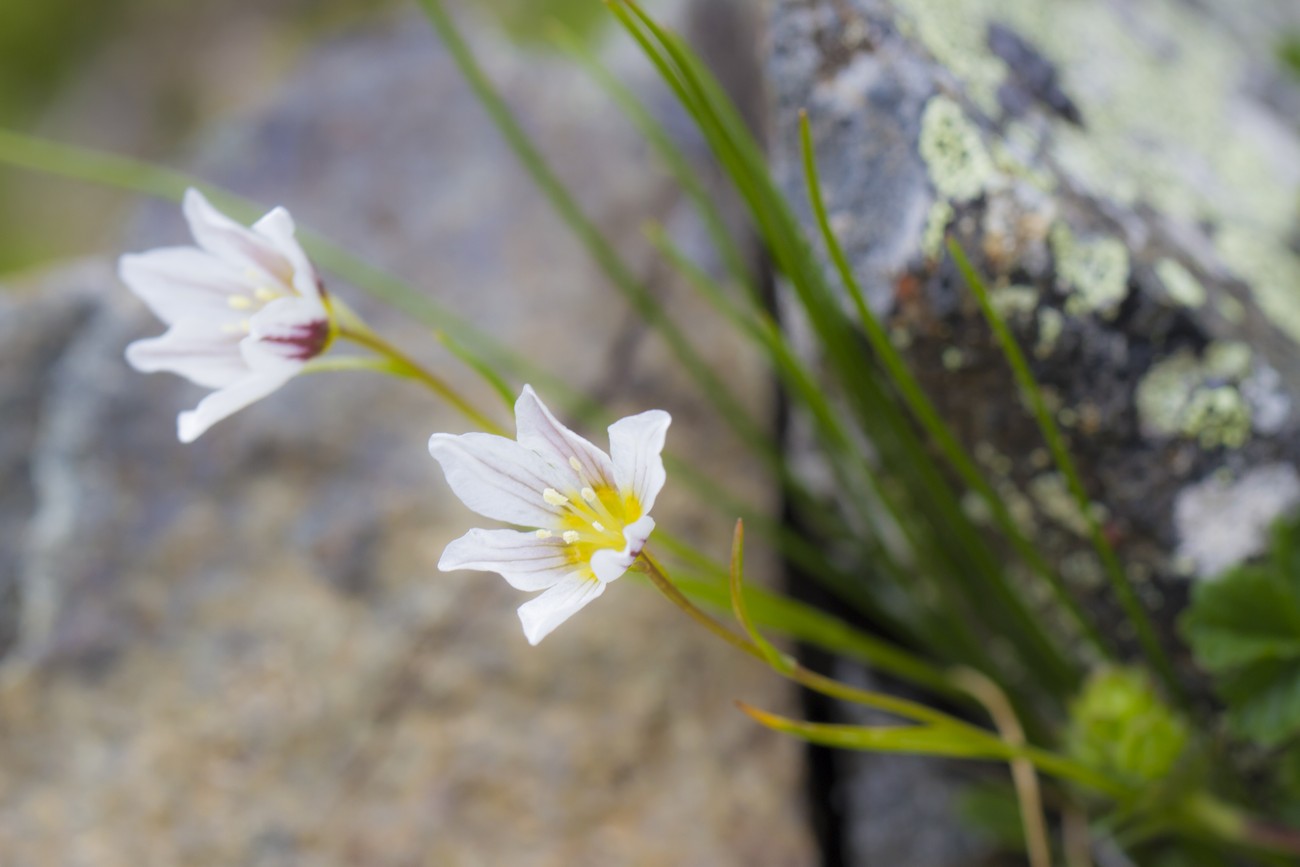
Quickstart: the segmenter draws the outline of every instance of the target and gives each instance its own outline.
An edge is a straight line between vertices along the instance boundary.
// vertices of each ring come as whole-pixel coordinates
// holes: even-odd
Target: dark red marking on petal
[[[285,357],[295,360],[305,361],[314,357],[322,352],[330,341],[330,324],[328,319],[321,319],[286,328],[277,333],[264,335],[259,338],[259,342],[275,345]]]

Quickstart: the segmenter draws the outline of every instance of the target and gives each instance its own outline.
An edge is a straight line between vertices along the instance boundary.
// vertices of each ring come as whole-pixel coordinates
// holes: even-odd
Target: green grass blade
[[[760,710],[738,701],[739,708],[761,725],[815,744],[846,750],[909,754],[936,757],[994,760],[1006,760],[1012,757],[1014,750],[991,737],[975,737],[961,731],[933,725],[855,726],[802,722]]]

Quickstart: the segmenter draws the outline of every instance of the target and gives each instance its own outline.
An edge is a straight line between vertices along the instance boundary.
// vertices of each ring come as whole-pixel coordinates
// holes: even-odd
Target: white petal
[[[319,299],[322,295],[320,283],[314,267],[296,238],[294,221],[288,211],[278,206],[253,225],[253,230],[270,241],[293,270],[293,286],[303,298]]]
[[[213,393],[204,398],[194,410],[181,413],[178,418],[178,433],[180,441],[188,443],[194,440],[214,424],[281,387],[293,374],[280,376],[271,374],[253,374]]]
[[[441,465],[449,485],[467,507],[485,517],[530,527],[551,528],[557,526],[557,510],[542,498],[546,488],[559,488],[566,480],[536,453],[504,437],[479,433],[456,435],[439,433],[432,436],[429,442],[430,453]]]
[[[173,326],[161,336],[139,340],[132,343],[126,348],[126,360],[137,370],[143,372],[169,371],[183,376],[198,384],[208,388],[222,388],[248,375],[249,369],[240,352],[239,342],[243,335],[214,334],[205,326],[196,326],[192,323],[183,323]]]
[[[518,608],[518,614],[529,644],[536,645],[559,625],[604,592],[605,584],[597,580],[577,575],[572,575]]]
[[[625,528],[624,533],[626,544],[625,549],[600,549],[593,553],[590,563],[593,574],[601,581],[608,583],[621,577],[638,557],[655,526],[654,520],[648,516],[644,516]]]
[[[230,264],[203,251],[190,247],[173,247],[154,250],[147,253],[122,256],[119,262],[119,277],[160,319],[169,324],[187,320],[199,320],[207,323],[213,331],[219,331],[223,324],[239,321],[243,315],[228,303],[232,295],[245,295],[252,288],[246,276]]]
[[[320,301],[315,298],[287,297],[273,300],[250,318],[250,339],[244,345],[246,360],[253,369],[271,368],[278,369],[287,361],[299,365],[321,353],[328,345],[330,338],[330,323],[328,315]]]
[[[540,454],[570,479],[564,490],[579,490],[584,487],[612,486],[615,480],[612,465],[608,456],[594,445],[559,422],[536,395],[531,386],[525,385],[515,405],[517,439],[520,444]],[[575,458],[582,470],[576,472],[569,462]]]
[[[438,564],[440,571],[452,571],[460,569],[495,572],[501,574],[511,586],[523,591],[536,591],[554,586],[575,570],[566,552],[567,547],[561,538],[539,539],[535,533],[510,530],[495,530],[473,529],[447,546]]]
[[[609,427],[611,454],[617,486],[621,492],[633,494],[640,503],[644,514],[650,511],[666,479],[662,455],[667,430],[671,422],[671,415],[661,410],[651,410],[617,421]]]
[[[287,292],[294,284],[294,269],[292,264],[267,237],[236,222],[220,212],[197,189],[189,189],[184,197],[183,210],[198,245],[206,251],[239,267],[256,269]]]

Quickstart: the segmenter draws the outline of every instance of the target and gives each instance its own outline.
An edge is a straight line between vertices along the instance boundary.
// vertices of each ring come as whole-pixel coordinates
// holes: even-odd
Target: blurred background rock
[[[513,610],[525,598],[488,573],[440,574],[435,565],[445,543],[480,521],[451,496],[424,445],[430,432],[466,426],[413,385],[350,374],[304,377],[186,447],[175,441],[175,418],[201,391],[170,375],[143,376],[127,369],[121,354],[128,341],[163,329],[113,276],[113,254],[187,240],[178,208],[35,178],[4,177],[4,262],[23,271],[0,281],[0,641],[8,655],[0,698],[0,862],[6,866],[85,865],[802,865],[816,862],[806,825],[800,746],[749,723],[731,700],[798,712],[786,686],[693,627],[649,590],[626,580],[537,649],[526,645]],[[68,140],[171,162],[262,202],[287,204],[298,218],[411,282],[621,414],[660,405],[675,414],[669,444],[758,504],[772,501],[711,412],[532,189],[423,20],[409,8],[350,2],[3,4],[5,40],[6,121]],[[670,183],[650,166],[645,148],[575,68],[511,39],[536,33],[537,4],[505,3],[461,17],[496,80],[579,197],[662,299],[684,314],[705,354],[756,413],[770,413],[769,386],[734,334],[717,329],[699,301],[655,266],[640,236],[645,219],[659,219],[688,245],[699,229]],[[655,511],[661,524],[725,554],[731,524],[673,481]],[[428,363],[445,363],[429,333],[360,298],[365,315]],[[605,47],[605,57],[660,112],[672,105],[627,45]],[[745,36],[744,17],[725,18],[720,45]],[[659,3],[660,11],[683,23],[687,4]]]
[[[13,0],[0,4],[0,126],[38,131],[49,136],[157,160],[184,154],[214,122],[267,99],[281,79],[319,42],[388,15],[406,5],[396,0],[81,0]],[[123,194],[26,176],[0,168],[0,273],[27,267],[73,252],[110,247],[117,241],[116,226],[131,204]],[[595,34],[607,17],[600,3],[582,0],[474,0],[484,20],[523,44],[538,42],[540,22],[557,18],[578,33]]]

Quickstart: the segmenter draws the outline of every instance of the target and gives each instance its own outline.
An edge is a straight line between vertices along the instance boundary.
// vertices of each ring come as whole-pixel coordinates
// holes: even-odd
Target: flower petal
[[[515,412],[518,442],[541,455],[571,480],[563,490],[577,491],[586,486],[598,487],[602,485],[612,486],[614,482],[613,468],[608,456],[594,445],[559,422],[537,396],[531,386],[525,385],[515,405]],[[581,469],[576,472],[570,462],[574,458]]]
[[[293,269],[293,286],[302,297],[320,299],[323,293],[317,272],[296,238],[296,229],[293,219],[287,210],[281,207],[277,207],[256,222],[252,227],[253,231],[268,239]]]
[[[199,190],[191,188],[186,192],[183,202],[183,209],[193,235],[199,246],[213,255],[235,265],[253,269],[278,284],[280,289],[287,293],[294,285],[294,267],[269,238],[242,225],[218,211]]]
[[[598,580],[607,583],[620,578],[638,557],[655,526],[654,520],[647,515],[624,528],[625,548],[621,550],[611,548],[596,550],[590,560],[591,570]]]
[[[662,455],[667,430],[671,422],[671,415],[661,410],[651,410],[616,421],[608,428],[616,483],[621,493],[634,495],[642,507],[642,514],[649,513],[666,479]]]
[[[243,315],[229,303],[232,296],[248,294],[250,287],[247,277],[230,264],[203,251],[190,247],[159,248],[143,254],[130,254],[122,256],[119,262],[119,277],[157,316],[169,325],[188,320],[198,320],[206,323],[212,331],[219,331],[223,324],[239,322]]]
[[[132,342],[126,349],[126,359],[131,366],[141,372],[169,371],[183,376],[200,385],[210,388],[222,388],[248,375],[249,369],[240,353],[239,342],[243,335],[227,335],[213,332],[207,326],[186,322],[171,327],[164,335]]]
[[[281,362],[292,362],[298,365],[320,354],[329,344],[331,337],[329,315],[317,298],[285,297],[270,302],[250,319],[249,335],[253,339],[246,343],[245,359],[254,370],[264,367],[279,368]]]
[[[595,579],[575,574],[570,576],[520,607],[517,611],[529,644],[536,645],[559,625],[604,592],[605,584]]]
[[[530,527],[551,528],[558,526],[557,508],[543,500],[543,490],[562,487],[567,481],[538,454],[504,437],[479,433],[456,435],[437,433],[429,441],[429,451],[441,465],[449,485],[467,507],[485,517]]]
[[[192,442],[212,425],[278,389],[292,376],[292,371],[284,374],[256,373],[248,376],[210,394],[202,400],[194,410],[183,412],[178,416],[178,435],[181,442]]]
[[[540,540],[535,533],[510,530],[495,530],[473,529],[447,546],[438,564],[440,571],[452,571],[460,569],[495,572],[501,574],[511,586],[523,591],[536,591],[552,587],[574,572],[574,568],[566,551],[568,546],[558,537]]]

